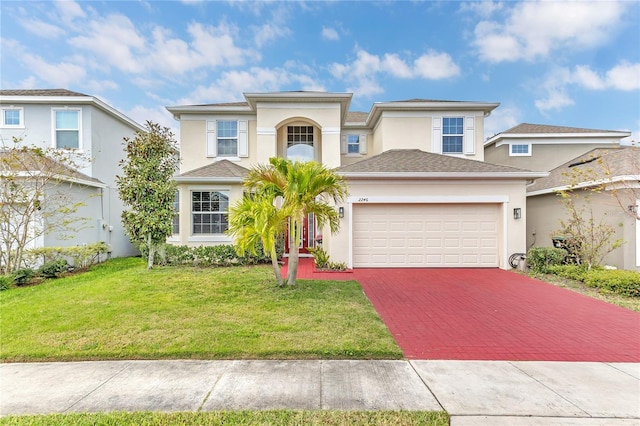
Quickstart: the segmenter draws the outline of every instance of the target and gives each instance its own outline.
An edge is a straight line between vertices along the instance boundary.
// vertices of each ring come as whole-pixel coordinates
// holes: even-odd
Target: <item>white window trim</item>
[[[345,133],[341,135],[341,155],[344,155],[348,157],[361,157],[367,154],[368,134],[364,133]],[[358,144],[358,152],[349,153],[348,150],[349,142],[348,144],[348,139],[350,135],[358,136],[359,139]]]
[[[82,114],[82,108],[74,108],[63,107],[59,108],[52,108],[51,118],[52,118],[51,124],[52,132],[52,145],[53,149],[69,151],[82,152],[84,148],[83,145],[83,134],[82,129],[83,125]],[[56,130],[58,130],[56,127],[56,111],[74,111],[78,112],[78,148],[70,149],[58,148],[57,145]],[[73,129],[65,129],[68,130],[75,130]]]
[[[449,116],[445,116],[441,117],[440,128],[440,138],[439,142],[440,146],[440,153],[447,155],[456,156],[460,156],[465,154],[465,117],[460,115],[453,115]],[[458,134],[444,134],[444,119],[462,119],[463,123],[462,129],[462,133]],[[456,152],[444,152],[444,138],[449,136],[456,136],[462,138],[462,143],[461,150]]]
[[[512,157],[519,156],[532,156],[532,145],[529,143],[510,143],[509,146],[509,156],[514,156]],[[525,145],[529,148],[527,153],[514,153],[513,151],[513,147],[515,146],[519,146],[521,145]]]
[[[231,207],[231,197],[230,195],[231,191],[227,189],[205,188],[189,188],[189,236],[188,241],[196,241],[194,242],[203,241],[231,241],[231,238],[224,233],[213,233],[209,234],[203,233],[195,234],[193,231],[193,214],[195,213],[193,210],[193,192],[218,192],[226,195],[229,199],[229,203],[227,213],[227,217],[229,214],[229,210]],[[214,212],[204,212],[207,213],[216,213]]]
[[[248,132],[248,121],[234,118],[224,118],[219,119],[206,120],[206,134],[205,138],[206,148],[206,157],[211,158],[215,158],[226,159],[232,161],[242,161],[239,159],[249,157]],[[237,155],[231,156],[219,155],[218,148],[217,126],[219,121],[235,121],[237,124],[237,133],[236,137],[237,149]]]
[[[24,117],[24,107],[15,107],[10,105],[8,106],[4,106],[0,107],[0,115],[1,113],[0,122],[0,127],[5,128],[17,128],[21,129],[25,128]],[[19,110],[19,119],[20,123],[17,125],[10,124],[6,124],[5,119],[5,110]]]

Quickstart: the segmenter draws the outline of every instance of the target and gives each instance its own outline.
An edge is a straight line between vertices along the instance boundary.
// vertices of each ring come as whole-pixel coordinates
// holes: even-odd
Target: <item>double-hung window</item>
[[[192,233],[195,235],[208,234],[223,234],[228,228],[229,195],[224,191],[192,191],[192,198],[191,206],[192,214]]]
[[[442,126],[442,152],[446,154],[463,154],[464,127],[464,121],[463,117],[443,117]]]
[[[238,121],[217,121],[217,152],[218,156],[227,157],[238,157]]]
[[[2,127],[9,127],[20,128],[24,127],[23,118],[23,108],[7,107],[2,107],[1,109],[2,115],[0,123]]]
[[[360,152],[360,135],[354,134],[351,134],[347,135],[347,153],[350,154],[359,154]]]
[[[54,127],[54,146],[59,149],[80,149],[80,130],[81,114],[80,110],[66,109],[53,109]]]
[[[180,195],[179,191],[176,191],[174,198],[173,206],[174,210],[174,215],[172,221],[172,234],[179,234],[180,228],[179,224],[180,220],[179,219],[180,217],[179,213],[180,209],[179,206],[179,195]]]

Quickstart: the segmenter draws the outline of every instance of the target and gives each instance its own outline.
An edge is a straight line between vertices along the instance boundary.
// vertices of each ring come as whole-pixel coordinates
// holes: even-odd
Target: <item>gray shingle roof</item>
[[[344,166],[337,170],[341,173],[451,173],[525,173],[530,171],[512,167],[439,154],[431,153],[415,149],[408,150],[390,150],[350,165]]]
[[[369,113],[365,112],[357,112],[353,111],[355,112],[348,112],[346,116],[346,120],[344,121],[351,123],[360,123],[364,124],[366,121],[369,115]]]
[[[2,150],[0,153],[0,173],[7,172],[11,173],[16,171],[35,172],[47,170],[50,173],[54,174],[74,180],[80,180],[93,183],[100,185],[105,185],[102,181],[80,172],[49,157],[36,154],[32,151],[27,150],[23,151],[10,151]]]
[[[0,96],[75,96],[89,96],[78,92],[74,92],[66,89],[32,89],[24,90],[18,89],[16,90],[0,90]]]
[[[583,178],[589,181],[596,179],[611,179],[617,176],[636,175],[640,174],[640,147],[617,147],[615,148],[600,148],[594,149],[550,171],[549,176],[537,180],[527,188],[527,192],[542,191],[565,186],[569,184],[574,171],[579,172]],[[606,171],[611,173],[609,176]],[[571,182],[575,184],[579,182]]]
[[[180,178],[239,178],[241,179],[245,177],[248,171],[247,169],[228,160],[221,160],[184,173],[178,176]]]
[[[563,126],[545,125],[525,123],[522,123],[501,133],[502,134],[538,134],[553,133],[560,134],[565,133],[569,134],[582,133],[620,133],[615,131],[610,130],[588,129]]]

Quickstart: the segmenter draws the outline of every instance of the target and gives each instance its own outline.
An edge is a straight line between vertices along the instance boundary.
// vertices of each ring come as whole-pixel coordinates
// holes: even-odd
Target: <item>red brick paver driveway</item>
[[[495,269],[357,269],[350,273],[313,273],[310,262],[303,262],[299,272],[299,278],[320,279],[354,279],[358,281],[402,349],[407,359],[568,361],[617,362],[640,362],[640,314],[511,272]]]

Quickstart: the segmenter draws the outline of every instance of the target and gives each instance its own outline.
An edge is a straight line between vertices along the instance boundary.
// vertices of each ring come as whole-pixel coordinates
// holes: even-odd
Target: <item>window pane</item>
[[[56,129],[73,129],[77,130],[79,128],[78,123],[78,111],[56,111]]]
[[[462,153],[462,136],[443,136],[443,153]]]
[[[4,110],[4,121],[5,125],[20,125],[20,110],[14,109],[7,109],[9,110]]]
[[[515,154],[528,154],[529,150],[529,145],[523,144],[514,144],[516,145],[512,145],[512,153]]]
[[[78,131],[56,131],[56,146],[61,149],[64,148],[75,149],[79,148],[79,138]]]

